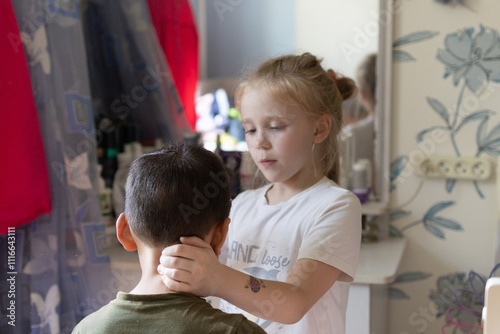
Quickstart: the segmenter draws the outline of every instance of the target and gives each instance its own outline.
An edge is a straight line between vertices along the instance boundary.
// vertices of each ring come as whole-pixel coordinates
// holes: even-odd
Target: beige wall
[[[377,0],[296,0],[296,44],[297,52],[307,51],[323,58],[323,67],[330,68],[354,79],[356,69],[358,65],[366,55],[376,51],[378,47],[378,35],[379,31],[378,18],[378,10],[379,6]]]

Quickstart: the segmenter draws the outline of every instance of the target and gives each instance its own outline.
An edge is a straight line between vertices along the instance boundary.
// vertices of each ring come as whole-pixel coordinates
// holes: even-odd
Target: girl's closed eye
[[[287,126],[285,125],[271,125],[270,128],[272,130],[282,130]]]
[[[245,134],[250,134],[255,133],[256,130],[252,128],[248,129],[245,129]]]

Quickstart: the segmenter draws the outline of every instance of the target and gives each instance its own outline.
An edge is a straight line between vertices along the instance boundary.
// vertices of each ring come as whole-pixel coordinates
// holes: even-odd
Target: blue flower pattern
[[[461,86],[456,105],[456,110],[450,111],[444,104],[436,98],[428,97],[427,101],[432,110],[438,114],[445,124],[431,127],[420,131],[417,135],[417,141],[421,142],[428,133],[437,130],[448,131],[456,156],[462,156],[456,140],[456,135],[465,125],[474,121],[479,121],[476,135],[477,149],[476,157],[483,153],[495,156],[500,155],[500,126],[495,126],[488,134],[486,130],[488,121],[495,112],[488,109],[478,110],[468,113],[462,111],[462,102],[466,89],[478,96],[484,93],[491,82],[500,82],[500,36],[496,30],[482,26],[476,34],[474,28],[465,28],[460,31],[448,34],[445,38],[445,49],[439,49],[436,58],[445,65],[444,78],[452,77],[454,86]],[[452,192],[456,184],[457,179],[447,179],[444,187],[448,193]],[[480,197],[485,198],[477,182],[473,180],[476,191]]]
[[[454,273],[446,276],[439,277],[436,283],[437,288],[431,291],[429,297],[437,307],[438,310],[436,315],[438,318],[444,316],[448,311],[448,317],[445,322],[455,321],[466,324],[475,324],[478,320],[474,315],[464,310],[466,308],[471,310],[480,311],[483,305],[482,294],[478,295],[469,290],[469,282],[465,273]]]
[[[432,276],[432,274],[419,271],[409,272],[402,273],[397,275],[393,283],[388,287],[389,298],[399,300],[406,299],[410,299],[409,295],[400,288],[394,286],[395,284],[404,283],[416,282],[417,281],[424,280]]]
[[[436,237],[441,239],[445,239],[445,234],[443,229],[448,229],[456,231],[463,231],[463,227],[455,220],[436,215],[441,211],[455,204],[454,200],[445,202],[440,202],[432,206],[421,219],[413,222],[398,229],[392,223],[390,227],[390,232],[392,236],[399,237],[403,236],[403,232],[408,229],[421,224],[423,225],[425,229]],[[409,214],[407,211],[398,210],[391,212],[391,221],[405,216]]]
[[[393,60],[398,62],[402,62],[415,61],[415,59],[409,52],[402,50],[396,48],[401,46],[425,40],[432,38],[438,34],[438,32],[432,31],[418,31],[404,36],[399,38],[392,43],[393,50],[392,55]]]
[[[444,77],[446,78],[453,74],[453,82],[456,87],[463,78],[467,87],[476,94],[480,94],[485,88],[489,81],[500,82],[500,39],[497,31],[492,29],[486,28],[481,25],[478,33],[474,36],[474,28],[468,28],[456,33],[448,34],[445,39],[445,50],[438,50],[437,59],[446,65]]]

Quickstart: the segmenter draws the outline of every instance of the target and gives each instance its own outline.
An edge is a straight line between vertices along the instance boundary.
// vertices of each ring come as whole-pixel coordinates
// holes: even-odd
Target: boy
[[[218,156],[197,145],[181,145],[166,148],[141,156],[132,163],[126,183],[125,210],[116,221],[117,238],[127,251],[137,250],[142,272],[141,280],[130,293],[119,292],[116,299],[84,319],[75,327],[72,333],[265,333],[260,327],[246,319],[243,315],[227,314],[213,307],[202,298],[189,294],[170,291],[163,283],[157,269],[162,249],[171,244],[178,243],[181,236],[198,236],[211,244],[215,253],[219,255],[228,230],[230,204],[229,178]]]

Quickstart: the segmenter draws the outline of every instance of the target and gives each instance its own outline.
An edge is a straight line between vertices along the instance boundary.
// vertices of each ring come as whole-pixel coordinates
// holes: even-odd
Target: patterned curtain
[[[27,225],[17,229],[14,236],[16,249],[15,299],[3,298],[3,302],[15,301],[15,327],[2,319],[2,332],[27,333],[68,333],[83,316],[108,302],[116,295],[111,284],[114,279],[109,266],[109,258],[103,251],[102,242],[105,237],[97,195],[96,152],[95,134],[87,67],[79,8],[76,1],[63,2],[31,0],[13,2],[21,37],[30,71],[33,93],[40,123],[50,181],[52,211],[51,215],[44,215]],[[8,249],[8,240],[4,235],[1,247],[2,254]],[[13,291],[8,284],[7,291]]]
[[[129,277],[110,268],[110,259],[106,252],[110,237],[106,234],[98,198],[98,149],[103,143],[101,120],[107,118],[113,126],[120,122],[131,122],[137,125],[142,140],[158,138],[165,142],[181,139],[182,132],[189,127],[180,105],[170,73],[150,19],[145,0],[101,1],[16,0],[12,2],[29,68],[35,104],[38,114],[49,176],[52,212],[41,216],[27,225],[17,227],[14,233],[1,235],[0,240],[0,254],[3,262],[12,262],[14,270],[8,272],[5,266],[0,274],[1,312],[0,333],[69,333],[82,318],[109,302]],[[9,247],[13,243],[15,247],[14,257],[9,257]]]

